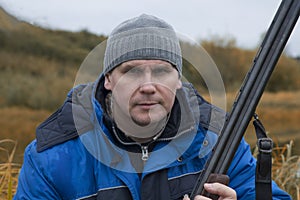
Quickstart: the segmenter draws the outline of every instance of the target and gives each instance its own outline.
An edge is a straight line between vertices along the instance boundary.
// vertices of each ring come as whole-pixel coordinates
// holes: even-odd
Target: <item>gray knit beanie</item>
[[[179,41],[174,30],[171,25],[156,17],[149,15],[143,14],[138,17],[128,20],[122,23],[113,30],[108,39],[104,59],[104,64],[103,73],[105,74],[124,62],[132,60],[153,59],[163,60],[169,62],[175,66],[181,77],[182,71],[182,59]]]

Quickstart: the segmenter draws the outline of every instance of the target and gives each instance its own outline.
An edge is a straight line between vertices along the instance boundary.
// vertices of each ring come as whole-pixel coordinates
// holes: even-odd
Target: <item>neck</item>
[[[165,125],[158,133],[153,136],[146,138],[142,138],[128,135],[125,133],[126,136],[132,139],[132,140],[141,144],[151,142],[149,141],[154,141],[158,139],[163,132],[165,127]]]

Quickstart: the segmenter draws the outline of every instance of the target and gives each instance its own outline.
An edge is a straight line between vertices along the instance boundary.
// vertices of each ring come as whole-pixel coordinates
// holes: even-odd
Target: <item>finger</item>
[[[196,196],[195,196],[194,200],[212,200],[209,198],[204,196],[198,195]]]
[[[195,200],[211,200],[211,199],[200,195],[196,195],[194,199]],[[184,195],[184,196],[183,200],[189,200],[191,199],[187,196],[189,195]]]
[[[217,183],[205,183],[204,186],[205,190],[210,193],[219,195],[221,197],[225,197],[235,199],[236,195],[236,191],[231,188],[223,184]]]

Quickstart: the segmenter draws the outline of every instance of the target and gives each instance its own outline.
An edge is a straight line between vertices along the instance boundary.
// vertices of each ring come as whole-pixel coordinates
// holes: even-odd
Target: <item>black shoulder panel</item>
[[[78,135],[86,131],[91,129],[93,127],[89,120],[91,112],[92,112],[91,97],[93,86],[93,84],[86,85],[81,85],[73,89],[68,95],[66,100],[62,106],[46,120],[38,126],[36,131],[37,147],[37,151],[40,152],[57,144],[59,144],[74,138],[78,137]],[[76,118],[74,117],[76,114]]]

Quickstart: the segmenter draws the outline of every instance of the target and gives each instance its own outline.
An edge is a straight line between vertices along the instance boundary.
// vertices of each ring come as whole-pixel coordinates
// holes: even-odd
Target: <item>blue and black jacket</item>
[[[69,94],[63,106],[54,113],[37,128],[37,138],[26,149],[24,156],[24,162],[19,177],[18,188],[14,199],[68,199],[125,199],[143,200],[156,199],[182,199],[184,195],[190,193],[210,154],[213,147],[216,142],[226,114],[221,110],[211,105],[198,95],[191,84],[183,84],[182,89],[178,90],[177,99],[171,113],[170,119],[161,137],[146,144],[139,144],[127,138],[114,125],[105,111],[105,105],[104,101],[106,94],[101,83],[92,83],[85,85],[81,85],[73,89]],[[242,139],[228,172],[230,179],[230,186],[236,191],[239,199],[255,199],[255,172],[256,160],[253,158],[248,144]],[[273,182],[273,199],[290,199],[289,195],[280,189]]]

